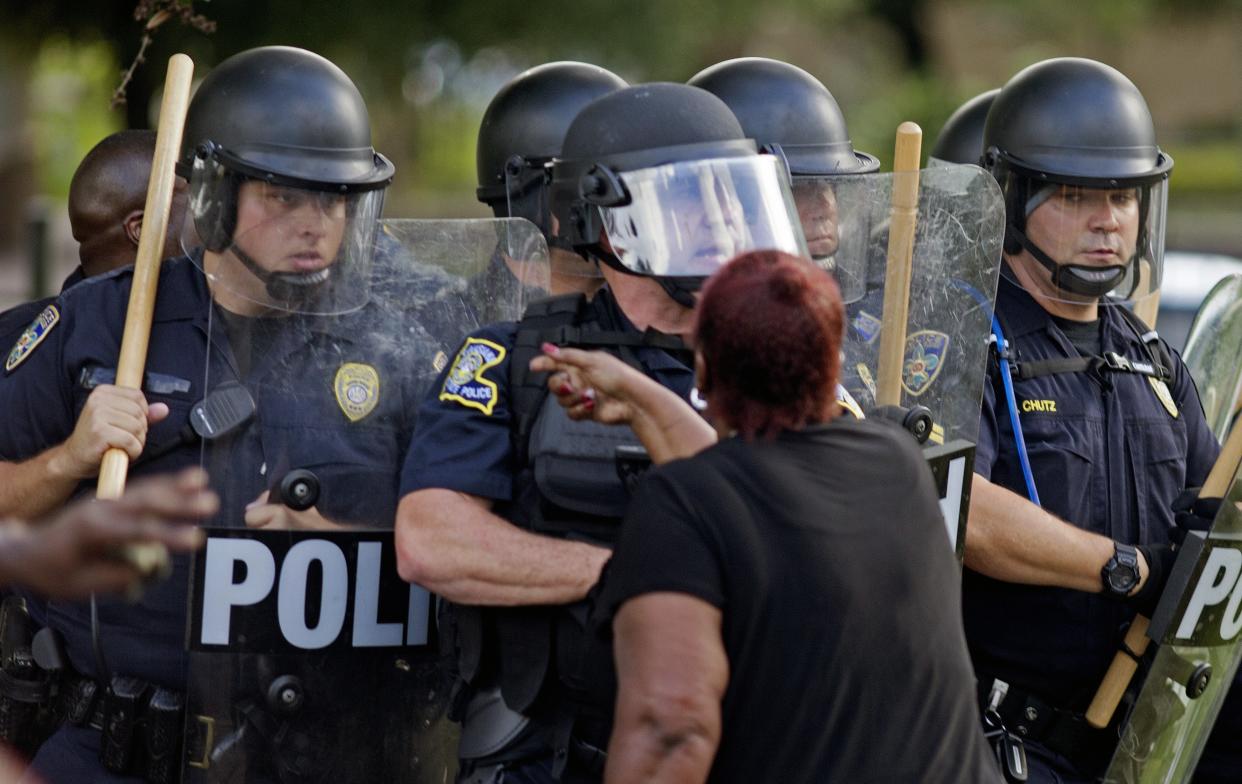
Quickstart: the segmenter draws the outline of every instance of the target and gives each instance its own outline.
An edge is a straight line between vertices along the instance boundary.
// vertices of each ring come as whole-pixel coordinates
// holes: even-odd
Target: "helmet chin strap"
[[[1118,264],[1099,267],[1083,265],[1057,263],[1032,241],[1013,222],[1009,222],[1007,228],[1011,236],[1017,239],[1023,248],[1051,273],[1053,285],[1061,289],[1081,296],[1097,298],[1103,297],[1116,288],[1124,278],[1129,264],[1124,265]]]
[[[683,307],[691,309],[695,307],[694,293],[700,290],[704,281],[703,277],[678,276],[676,277],[658,277],[654,278],[669,297]]]
[[[634,271],[626,267],[617,259],[615,255],[604,250],[597,245],[588,249],[589,256],[623,274],[638,277],[650,278],[658,283],[668,296],[680,305],[691,309],[695,307],[694,293],[698,292],[706,278],[699,276],[660,276],[646,275]]]
[[[286,303],[294,305],[309,302],[318,294],[320,289],[331,277],[332,266],[308,272],[277,272],[264,269],[234,241],[229,247],[246,269],[263,283],[268,294],[275,302]]]

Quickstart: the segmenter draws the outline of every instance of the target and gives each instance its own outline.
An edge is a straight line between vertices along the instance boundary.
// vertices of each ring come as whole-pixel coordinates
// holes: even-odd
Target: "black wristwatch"
[[[1105,594],[1118,599],[1125,599],[1138,583],[1140,576],[1137,550],[1134,546],[1114,541],[1114,554],[1100,571]]]

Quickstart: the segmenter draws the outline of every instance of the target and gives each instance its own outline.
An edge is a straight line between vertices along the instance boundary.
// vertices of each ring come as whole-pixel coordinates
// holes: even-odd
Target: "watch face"
[[[1120,594],[1128,594],[1138,582],[1138,571],[1136,567],[1126,564],[1117,563],[1109,570],[1108,579],[1111,590]]]

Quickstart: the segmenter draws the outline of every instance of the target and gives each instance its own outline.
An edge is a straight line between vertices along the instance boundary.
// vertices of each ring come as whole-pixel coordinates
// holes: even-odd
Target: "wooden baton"
[[[1117,652],[1086,713],[1087,722],[1095,728],[1103,728],[1108,725],[1137,668],[1137,658],[1143,655],[1151,641],[1147,634],[1150,619],[1140,614],[1135,616],[1125,638],[1125,648]],[[1200,498],[1223,498],[1227,492],[1242,460],[1242,426],[1234,426],[1200,492]]]
[[[141,391],[161,262],[161,254],[168,228],[178,159],[193,75],[193,61],[184,54],[175,54],[169,60],[143,219],[116,376],[117,386]],[[128,454],[122,449],[113,448],[106,451],[101,461],[96,498],[117,499],[124,493],[129,464]],[[124,555],[142,574],[150,575],[166,571],[170,563],[167,549],[161,545],[133,545],[125,548]]]
[[[876,401],[878,405],[901,405],[901,380],[904,361],[910,290],[912,258],[917,221],[922,131],[916,123],[908,121],[898,126],[895,144],[894,167],[880,344],[877,374]]]
[[[1132,309],[1149,328],[1155,329],[1160,299],[1160,292],[1158,288],[1135,301]],[[1140,290],[1149,290],[1152,273],[1151,263],[1141,259],[1138,263],[1139,269],[1139,279],[1138,286]]]

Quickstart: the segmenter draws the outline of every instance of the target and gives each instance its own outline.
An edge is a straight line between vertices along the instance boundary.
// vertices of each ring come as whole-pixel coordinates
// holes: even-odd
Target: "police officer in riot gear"
[[[1005,191],[1007,221],[1003,268],[994,326],[998,349],[985,388],[966,547],[963,601],[966,630],[984,705],[995,706],[1010,735],[1025,741],[1032,782],[1088,781],[1101,774],[1116,744],[1116,729],[1092,730],[1082,715],[1117,648],[1126,622],[1157,599],[1170,562],[1168,540],[1174,524],[1173,499],[1186,488],[1201,485],[1218,451],[1188,372],[1176,355],[1121,304],[1159,286],[1164,235],[1165,189],[1173,161],[1157,147],[1150,113],[1138,89],[1121,73],[1096,61],[1065,58],[1041,62],[1018,73],[996,96],[985,123],[983,160]]]
[[[433,269],[427,269],[427,277],[395,305],[418,310],[418,320],[442,344],[444,353],[454,350],[465,334],[488,323],[509,318],[503,311],[516,300],[572,291],[590,294],[602,283],[597,269],[554,238],[548,195],[551,160],[559,154],[566,129],[581,108],[596,97],[626,86],[625,80],[598,66],[576,62],[554,62],[534,67],[514,77],[497,92],[484,112],[476,145],[478,183],[477,198],[491,209],[497,219],[525,219],[536,226],[547,245],[550,262],[513,257],[498,246],[484,268],[473,272],[466,281],[453,281]],[[387,224],[377,249],[382,260],[402,257],[400,228]],[[509,223],[503,231],[504,245],[513,245],[515,227]]]
[[[602,282],[595,266],[584,261],[573,249],[558,241],[553,230],[549,201],[550,163],[559,154],[566,129],[583,106],[595,98],[626,86],[625,81],[603,68],[585,63],[564,61],[544,64],[520,73],[501,88],[488,105],[480,125],[476,147],[478,182],[477,199],[489,207],[497,219],[518,218],[533,222],[547,242],[550,266],[534,275],[527,259],[511,259],[497,249],[486,268],[467,282],[458,299],[439,298],[423,305],[418,319],[443,343],[446,353],[456,347],[465,333],[492,321],[501,320],[497,293],[542,284],[549,290],[537,292],[538,296],[576,291],[591,294]]]
[[[834,270],[846,301],[857,298],[861,291],[867,229],[850,221],[855,200],[850,191],[849,175],[865,174],[878,171],[881,165],[876,157],[853,148],[842,111],[829,90],[811,74],[791,64],[765,58],[750,57],[724,61],[701,71],[687,82],[719,96],[734,112],[747,135],[756,140],[764,152],[778,156],[788,168],[800,219],[812,258]]]
[[[789,173],[798,214],[811,258],[833,272],[846,302],[860,298],[865,281],[867,228],[863,219],[868,205],[851,176],[877,172],[881,164],[875,156],[853,149],[842,110],[827,88],[815,77],[794,65],[766,58],[750,57],[729,60],[713,65],[689,79],[688,84],[705,89],[721,98],[733,111],[747,136],[754,139],[764,152],[778,157]],[[853,415],[862,417],[862,409],[842,384],[838,384],[838,403]]]
[[[180,173],[190,181],[190,211],[205,251],[202,263],[207,275],[221,279],[225,296],[238,304],[230,312],[309,309],[323,313],[348,311],[365,301],[369,287],[370,241],[383,203],[383,193],[396,171],[391,162],[371,149],[369,118],[353,83],[334,66],[329,79],[322,64],[298,51],[271,48],[238,55],[211,73],[210,90],[197,93],[185,125]],[[323,106],[339,100],[343,109],[325,115]],[[300,212],[321,221],[284,219]],[[278,67],[269,74],[258,70],[268,60]],[[273,112],[278,97],[285,114]]]
[[[190,209],[202,246],[162,265],[142,396],[166,404],[171,413],[147,431],[144,454],[130,468],[133,477],[200,463],[205,446],[185,439],[193,404],[228,382],[249,388],[257,411],[229,443],[228,457],[207,462],[222,508],[214,524],[238,527],[295,527],[347,523],[391,525],[400,488],[397,480],[416,414],[411,403],[422,394],[415,369],[432,364],[418,354],[424,344],[407,334],[402,346],[364,341],[384,323],[368,299],[371,241],[393,165],[371,147],[369,120],[363,98],[345,73],[317,54],[288,47],[264,47],[233,56],[216,67],[201,84],[188,110],[179,173],[189,179]],[[69,719],[41,749],[32,767],[49,781],[176,781],[184,760],[181,743],[188,674],[185,642],[188,560],[176,556],[171,578],[149,588],[138,603],[49,604],[47,616],[73,671],[62,675]],[[21,345],[0,388],[5,417],[0,432],[0,454],[16,460],[40,453],[67,438],[91,388],[112,382],[132,275],[122,271],[78,285],[63,294],[38,341]],[[318,507],[295,512],[267,495],[279,454],[293,468],[315,464],[323,489]],[[333,371],[341,379],[343,357],[372,370],[385,391],[352,382],[333,395]],[[189,740],[199,754],[211,754],[212,733]],[[237,684],[218,681],[211,687],[226,694]],[[284,764],[273,751],[262,758],[275,767]],[[236,717],[210,716],[218,729]],[[362,771],[377,752],[353,766]]]
[[[940,163],[951,163],[977,165],[982,155],[984,128],[988,112],[1000,88],[994,88],[971,98],[955,110],[943,125],[929,156],[929,165]]]
[[[600,776],[612,710],[609,651],[586,634],[588,595],[606,561],[628,498],[617,454],[638,444],[632,433],[570,421],[529,366],[544,341],[611,350],[686,399],[694,384],[681,338],[691,327],[696,288],[711,271],[745,248],[774,247],[805,251],[784,173],[772,156],[761,156],[726,105],[706,91],[684,85],[653,84],[614,91],[585,105],[566,133],[561,155],[553,164],[552,209],[560,238],[598,262],[606,284],[589,302],[581,295],[557,296],[531,306],[521,322],[492,325],[469,336],[425,402],[405,470],[418,489],[403,499],[396,529],[401,574],[454,602],[462,680],[462,774],[465,781],[490,781],[501,770],[521,781],[594,780]]]
[[[550,221],[549,191],[552,160],[560,155],[566,130],[582,108],[596,98],[627,86],[623,79],[602,67],[579,62],[559,61],[534,67],[516,76],[501,88],[488,105],[480,126],[476,150],[479,201],[489,206],[497,218],[525,218],[538,226],[553,246],[573,252],[558,240]]]

